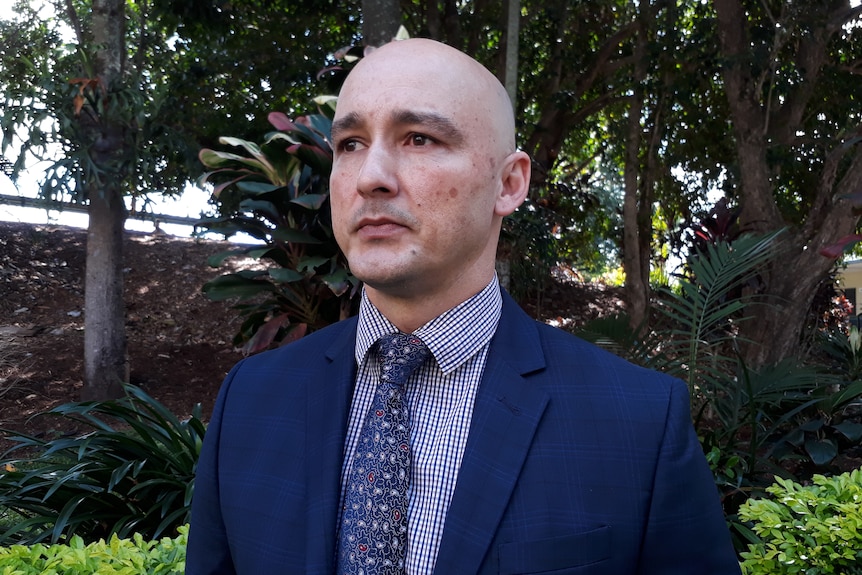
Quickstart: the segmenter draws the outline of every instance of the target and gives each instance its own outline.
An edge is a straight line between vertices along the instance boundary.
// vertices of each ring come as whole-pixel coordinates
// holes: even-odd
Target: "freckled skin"
[[[492,278],[501,220],[523,202],[529,179],[529,157],[514,148],[514,125],[511,106],[502,86],[493,75],[472,59],[450,47],[429,40],[415,39],[389,43],[366,56],[349,75],[339,96],[333,130],[335,155],[330,183],[334,232],[354,274],[364,282],[371,301],[403,331],[411,331],[480,291]]]

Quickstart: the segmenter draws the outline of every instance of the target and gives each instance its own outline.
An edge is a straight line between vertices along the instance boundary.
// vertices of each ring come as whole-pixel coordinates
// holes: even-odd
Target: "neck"
[[[492,280],[494,273],[493,267],[488,273],[472,278],[462,276],[450,286],[443,286],[431,293],[414,293],[407,296],[380,291],[366,284],[365,288],[369,299],[380,312],[402,332],[411,333],[447,311],[469,299],[484,289]]]

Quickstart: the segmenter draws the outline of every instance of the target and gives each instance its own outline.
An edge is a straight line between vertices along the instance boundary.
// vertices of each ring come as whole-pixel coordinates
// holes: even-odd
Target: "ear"
[[[522,151],[516,151],[505,159],[501,174],[502,182],[501,188],[495,204],[495,214],[499,216],[504,217],[514,212],[525,200],[529,187],[531,172],[531,161],[529,155]]]

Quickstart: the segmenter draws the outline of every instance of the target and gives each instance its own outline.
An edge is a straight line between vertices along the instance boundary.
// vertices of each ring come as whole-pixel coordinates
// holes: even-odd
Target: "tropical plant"
[[[54,542],[76,535],[92,540],[116,534],[124,538],[136,533],[148,538],[156,538],[188,522],[196,466],[205,431],[198,404],[189,419],[181,421],[164,406],[136,386],[125,385],[126,397],[116,400],[62,404],[44,415],[61,417],[89,431],[79,435],[46,440],[10,431],[9,439],[17,443],[0,458],[0,506],[18,513],[23,518],[0,535],[0,544]]]
[[[687,261],[690,276],[678,284],[679,293],[664,289],[664,297],[658,300],[657,310],[669,320],[671,327],[663,340],[660,357],[664,358],[663,370],[686,381],[694,406],[697,396],[712,397],[724,387],[729,375],[735,373],[737,364],[738,326],[748,319],[743,314],[750,311],[752,305],[765,305],[754,297],[743,294],[738,288],[747,284],[775,254],[775,249],[783,230],[779,231],[761,235],[745,235],[732,242],[705,243],[702,249],[692,254]]]
[[[275,128],[260,145],[236,138],[221,138],[221,143],[242,148],[248,155],[205,149],[200,152],[201,162],[210,170],[201,181],[215,184],[214,195],[220,205],[222,216],[203,220],[198,223],[210,231],[230,236],[242,232],[263,243],[238,247],[212,256],[208,262],[216,268],[232,256],[257,259],[262,266],[223,275],[207,283],[202,290],[212,300],[240,299],[236,307],[245,318],[233,342],[249,353],[261,351],[274,342],[286,342],[350,315],[352,301],[358,290],[358,282],[348,271],[346,262],[334,239],[329,208],[329,176],[332,165],[332,152],[329,140],[331,116],[323,113],[302,116],[291,122],[284,113],[269,113],[269,121]],[[332,111],[331,100],[321,99],[322,109]]]
[[[668,373],[686,381],[693,407],[700,410],[702,403],[722,394],[729,382],[736,378],[738,363],[738,325],[746,320],[744,313],[749,305],[766,305],[737,289],[758,275],[761,266],[774,255],[775,246],[782,231],[759,236],[745,235],[733,242],[703,242],[701,249],[690,255],[686,265],[688,273],[679,279],[675,288],[661,289],[654,305],[663,318],[652,331],[639,338],[634,330],[626,330],[622,319],[603,319],[585,326],[579,335],[616,351],[627,350],[628,359]]]
[[[802,459],[822,468],[831,464],[838,454],[841,444],[856,445],[862,438],[862,425],[851,418],[845,417],[847,409],[857,404],[862,393],[862,354],[860,350],[862,338],[854,325],[848,333],[840,329],[826,329],[818,334],[819,344],[817,348],[821,353],[813,356],[823,362],[811,364],[817,371],[818,386],[810,394],[812,400],[805,410],[796,417],[795,426],[785,433],[770,454],[778,460],[789,459]]]

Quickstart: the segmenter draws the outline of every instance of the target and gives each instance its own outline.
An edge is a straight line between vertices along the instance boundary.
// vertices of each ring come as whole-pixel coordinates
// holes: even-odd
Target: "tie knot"
[[[379,353],[381,372],[381,381],[395,384],[400,386],[405,384],[408,378],[424,361],[430,353],[429,349],[419,338],[411,334],[397,333],[383,336],[379,340]]]

